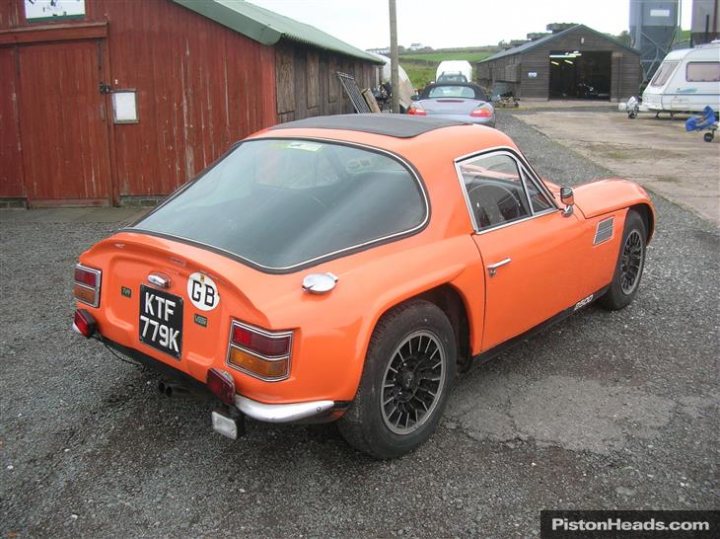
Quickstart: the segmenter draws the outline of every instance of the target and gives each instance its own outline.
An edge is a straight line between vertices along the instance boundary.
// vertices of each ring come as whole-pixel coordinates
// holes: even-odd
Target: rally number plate
[[[183,298],[156,289],[141,285],[140,292],[139,335],[140,341],[176,358],[180,357],[182,342]]]

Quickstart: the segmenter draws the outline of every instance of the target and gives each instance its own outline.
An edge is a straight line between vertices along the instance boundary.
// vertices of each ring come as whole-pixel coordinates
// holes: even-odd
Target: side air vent
[[[614,221],[614,217],[611,217],[598,222],[594,239],[594,246],[605,242],[609,240],[613,237]]]

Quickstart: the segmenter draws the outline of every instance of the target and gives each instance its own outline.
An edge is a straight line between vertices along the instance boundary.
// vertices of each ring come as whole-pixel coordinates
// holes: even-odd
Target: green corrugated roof
[[[293,41],[303,43],[377,64],[383,63],[375,57],[312,26],[284,16],[242,0],[171,0],[176,3],[233,30],[265,45],[274,45],[283,38]]]

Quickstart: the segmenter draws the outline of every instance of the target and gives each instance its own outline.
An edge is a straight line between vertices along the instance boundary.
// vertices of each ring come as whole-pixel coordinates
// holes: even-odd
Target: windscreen
[[[679,61],[666,61],[661,64],[652,80],[650,86],[657,87],[665,85],[679,63]]]
[[[427,202],[419,180],[403,163],[385,154],[353,146],[306,140],[265,139],[243,142],[193,183],[133,227],[138,230],[172,236],[223,250],[263,269],[286,270],[329,256],[416,230],[425,223],[428,213]]]
[[[483,101],[487,101],[487,97],[480,88],[469,85],[436,84],[427,87],[422,91],[421,99],[456,98],[467,99],[471,99]]]

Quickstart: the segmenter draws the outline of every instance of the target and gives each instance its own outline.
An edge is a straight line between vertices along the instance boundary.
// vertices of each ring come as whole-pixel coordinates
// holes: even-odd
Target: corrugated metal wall
[[[360,89],[374,86],[377,68],[373,65],[339,55],[290,42],[282,42],[276,46],[277,70],[278,115],[281,122],[297,120],[311,116],[350,113],[354,110],[351,103],[344,93],[336,72],[347,73],[354,76]]]
[[[104,16],[110,21],[109,37],[113,88],[138,88],[140,123],[114,126],[117,174],[120,195],[154,195],[168,193],[216,159],[234,142],[259,129],[276,123],[274,51],[177,5],[168,1],[102,0]]]
[[[0,197],[20,198],[24,196],[23,173],[19,150],[20,150],[19,128],[17,104],[17,87],[15,75],[16,71],[16,51],[12,48],[6,48],[0,47]]]
[[[68,203],[81,203],[85,201],[95,204],[106,204],[110,195],[110,162],[107,115],[103,100],[99,95],[101,42],[97,40],[73,40],[61,45],[39,43],[18,48],[19,81],[18,100],[22,157],[26,194],[29,200],[40,201],[64,200]]]
[[[21,24],[22,16],[21,18],[22,3],[15,0],[0,0],[0,30],[17,27]]]
[[[556,50],[601,51],[610,52],[612,56],[612,68],[610,86],[612,100],[624,99],[637,94],[641,78],[640,55],[619,45],[590,29],[579,28],[548,41],[529,51],[477,64],[478,77],[481,83],[490,86],[495,82],[509,82],[516,90],[516,97],[549,99],[550,70],[549,53]]]
[[[48,38],[53,44],[43,44],[43,29],[36,24],[18,40],[17,35],[0,31],[0,197],[28,197],[29,204],[61,203],[83,198],[116,203],[124,196],[154,196],[167,194],[221,155],[233,141],[277,122],[274,50],[249,39],[166,0],[86,0],[86,20],[66,26],[55,24]],[[111,119],[111,97],[98,91],[100,79],[115,90],[132,89],[137,91],[139,124],[114,124]],[[26,25],[20,0],[0,0],[0,29]],[[106,38],[89,38],[82,26],[92,21],[108,21]],[[68,79],[68,68],[82,74],[58,94],[59,88],[52,82]],[[77,49],[73,62],[85,64],[71,67],[64,59],[62,49]],[[68,165],[58,166],[63,159],[47,159],[42,150],[61,151]],[[22,165],[45,159],[50,164],[35,171],[23,170]],[[111,173],[102,171],[104,155],[109,160]],[[102,118],[105,133],[91,129]],[[31,145],[24,133],[26,126],[36,140]],[[74,123],[67,119],[75,113]]]

